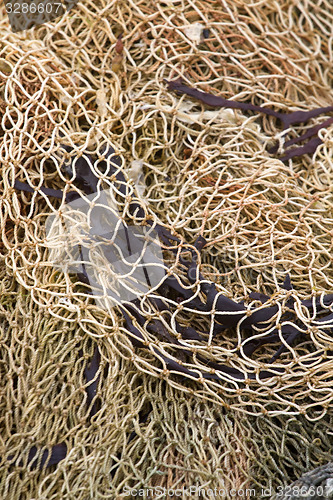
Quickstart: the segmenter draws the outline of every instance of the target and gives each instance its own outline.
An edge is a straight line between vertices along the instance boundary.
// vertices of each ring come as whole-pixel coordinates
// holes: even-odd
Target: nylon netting
[[[332,433],[332,309],[325,296],[332,292],[332,235],[333,201],[332,126],[318,131],[322,142],[313,155],[304,155],[283,163],[267,150],[285,135],[276,119],[251,112],[211,108],[168,90],[165,82],[181,77],[191,87],[230,99],[249,102],[288,112],[332,105],[333,8],[329,2],[225,1],[105,2],[83,1],[63,17],[23,33],[12,34],[2,6],[0,76],[2,198],[1,203],[1,320],[0,347],[1,497],[10,499],[119,498],[127,488],[190,488],[255,488],[260,498],[261,487],[275,489],[331,459]],[[161,241],[165,270],[178,285],[153,288],[128,309],[101,307],[78,274],[61,272],[52,263],[45,233],[46,218],[64,208],[66,194],[73,190],[84,196],[84,187],[77,185],[68,166],[89,153],[99,189],[108,188],[122,224],[158,227],[176,239]],[[225,329],[217,307],[219,296],[244,304],[249,316],[273,308],[268,322],[244,330],[242,321]],[[327,114],[290,128],[288,138],[296,137],[331,116]],[[99,169],[109,149],[120,161],[108,176]],[[216,290],[211,306],[201,311],[188,296],[206,303],[205,284]],[[45,468],[45,451],[58,450],[63,459]],[[196,259],[195,279],[189,280],[186,264]],[[30,185],[34,193],[13,188],[15,180]],[[48,195],[43,188],[63,191],[63,200]],[[285,333],[293,325],[299,333],[293,342]],[[142,209],[141,216],[131,210],[131,203]],[[206,240],[204,248],[198,249],[198,236]],[[285,348],[275,360],[274,355],[283,344]],[[153,498],[169,498],[157,493]]]

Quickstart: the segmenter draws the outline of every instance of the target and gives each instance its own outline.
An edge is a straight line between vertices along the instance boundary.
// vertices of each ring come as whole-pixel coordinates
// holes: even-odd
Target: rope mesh
[[[329,2],[228,1],[211,1],[121,2],[83,1],[61,18],[23,33],[12,33],[4,14],[0,26],[0,99],[1,117],[0,157],[2,166],[1,233],[0,361],[1,497],[10,499],[117,498],[127,488],[238,488],[275,488],[330,460],[332,415],[332,308],[324,297],[332,291],[332,232],[333,204],[332,125],[319,131],[322,142],[313,155],[302,155],[284,164],[267,150],[278,141],[282,149],[285,135],[295,138],[331,116],[323,115],[284,131],[273,117],[222,108],[213,110],[184,95],[168,92],[165,82],[181,77],[189,86],[227,98],[288,112],[332,105],[332,32],[333,8]],[[162,228],[176,239],[162,242],[165,272],[193,297],[205,303],[204,285],[215,284],[216,295],[209,309],[200,311],[183,292],[162,283],[133,303],[125,317],[121,307],[102,308],[80,277],[54,268],[46,242],[45,225],[48,217],[62,210],[69,191],[85,197],[85,186],[75,183],[75,168],[87,153],[91,157],[98,190],[108,189],[122,225]],[[243,329],[244,318],[234,326],[213,331],[215,322],[221,326],[217,301],[222,296],[244,305],[248,316],[276,307],[268,322]],[[100,169],[109,147],[120,160],[109,176]],[[42,467],[44,452],[55,448],[65,458],[50,468]],[[289,343],[284,332],[293,324],[301,335]],[[188,279],[186,262],[197,261],[194,281]],[[100,358],[93,373],[94,391],[91,396],[89,370],[99,354]],[[47,195],[42,188],[62,190],[63,200]],[[29,185],[34,192],[14,190],[15,180]],[[201,235],[207,243],[200,252],[195,244]],[[270,361],[282,344],[286,348],[276,360]],[[134,202],[143,210],[140,216],[130,209]],[[38,464],[30,465],[33,446]],[[190,328],[199,333],[199,337],[186,336]],[[271,343],[261,342],[270,335],[276,335]],[[292,288],[283,286],[290,277]],[[159,300],[168,306],[159,310]]]

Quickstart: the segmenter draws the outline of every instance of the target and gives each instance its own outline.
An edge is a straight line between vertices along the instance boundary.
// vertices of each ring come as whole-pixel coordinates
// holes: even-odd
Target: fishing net
[[[1,196],[0,399],[0,492],[5,499],[134,498],[144,490],[145,498],[171,498],[177,488],[197,499],[215,489],[217,498],[268,497],[304,473],[331,461],[332,433],[332,257],[333,181],[331,113],[327,112],[283,130],[275,116],[206,105],[189,95],[173,91],[168,82],[181,78],[188,88],[285,113],[332,106],[332,32],[333,8],[329,1],[222,1],[106,2],[82,2],[59,19],[20,33],[12,33],[3,7],[0,28]],[[85,200],[87,218],[104,192],[110,199],[116,237],[132,228],[145,228],[161,250],[162,258],[155,263],[163,275],[137,298],[107,302],[110,284],[103,287],[98,279],[107,275],[98,258],[91,283],[75,247],[72,266],[61,268],[61,252],[56,264],[46,229],[51,217],[61,217],[70,201]],[[328,125],[318,130],[314,152],[283,158],[285,147],[327,120]],[[96,299],[94,287],[104,292]]]

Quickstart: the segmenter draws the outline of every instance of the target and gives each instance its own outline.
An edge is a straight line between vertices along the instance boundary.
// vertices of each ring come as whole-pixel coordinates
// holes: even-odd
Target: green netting
[[[275,118],[237,110],[211,109],[188,97],[169,92],[165,82],[181,77],[189,86],[230,99],[261,105],[286,112],[332,105],[332,5],[327,1],[171,1],[81,2],[62,18],[22,33],[12,34],[3,7],[0,28],[0,102],[1,120],[0,155],[2,174],[1,221],[0,440],[0,497],[8,499],[121,498],[126,488],[156,488],[149,498],[168,498],[163,489],[194,487],[229,491],[255,488],[257,498],[263,497],[262,489],[276,488],[331,460],[332,432],[332,350],[331,319],[323,326],[317,320],[332,313],[329,304],[313,300],[314,307],[305,307],[302,301],[332,293],[332,229],[333,209],[332,126],[318,131],[322,142],[313,155],[303,155],[284,163],[267,150],[285,135]],[[172,250],[162,243],[165,269],[204,302],[203,283],[215,283],[217,292],[255,312],[277,305],[277,312],[261,330],[244,331],[240,324],[212,335],[217,310],[198,311],[173,289],[157,289],[138,300],[132,323],[141,334],[145,347],[135,345],[135,337],[119,307],[101,308],[75,273],[63,273],[52,264],[44,227],[48,217],[63,209],[68,191],[84,192],[65,168],[70,160],[90,152],[96,173],[106,147],[113,148],[121,161],[119,169],[125,181],[99,173],[99,187],[109,189],[123,224],[154,225],[177,237]],[[272,363],[268,362],[282,343],[287,344],[281,329],[296,322],[304,333]],[[288,138],[296,137],[330,117],[329,113],[290,128]],[[250,355],[246,349],[254,339],[260,340],[276,329],[276,342],[263,345]],[[200,273],[191,284],[182,259],[196,257]],[[88,370],[98,352],[100,360],[93,375],[96,391],[91,398]],[[62,459],[48,467],[42,466],[46,451],[63,453]],[[244,376],[245,381],[227,374],[213,364],[230,367]],[[48,196],[41,187],[64,191],[63,200]],[[34,187],[33,193],[13,189],[16,180]],[[180,336],[191,327],[201,334],[201,340]],[[140,219],[129,208],[134,201],[145,211]],[[153,298],[167,301],[168,312],[160,312]],[[200,253],[194,245],[200,235],[208,242]],[[264,304],[250,292],[265,293],[271,298]],[[181,374],[164,359],[171,359],[185,370]],[[289,274],[293,289],[282,287]],[[264,379],[259,375],[268,370],[272,374]],[[64,155],[63,144],[73,149]]]

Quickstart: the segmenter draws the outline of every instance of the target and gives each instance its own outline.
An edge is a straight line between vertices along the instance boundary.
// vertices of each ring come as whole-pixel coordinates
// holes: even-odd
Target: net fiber
[[[59,19],[23,33],[12,34],[2,5],[0,28],[1,183],[0,412],[0,497],[8,499],[120,499],[126,488],[225,488],[227,498],[231,489],[254,488],[259,499],[263,488],[276,488],[331,460],[333,416],[332,300],[323,297],[332,292],[333,146],[332,125],[317,132],[321,142],[314,154],[297,157],[284,163],[267,151],[277,143],[299,136],[333,116],[325,114],[284,131],[275,117],[237,110],[209,108],[193,99],[168,90],[166,82],[181,78],[186,85],[217,96],[289,112],[333,105],[333,8],[330,1],[212,1],[171,0],[163,2],[86,0]],[[104,309],[95,302],[81,275],[57,271],[50,260],[45,238],[46,217],[57,213],[71,190],[84,196],[86,185],[76,183],[75,159],[90,152],[98,188],[109,188],[122,222],[163,229],[164,266],[174,286],[156,287],[127,308]],[[244,317],[223,330],[221,326],[232,314],[218,318],[217,299],[224,296],[245,307],[249,318],[259,311],[274,310],[267,323],[243,329]],[[109,176],[102,172],[103,151],[114,151],[121,162]],[[205,284],[216,291],[210,306],[200,311],[188,297],[208,302]],[[194,280],[189,280],[186,263],[197,261]],[[15,189],[15,182],[28,183],[33,192]],[[154,491],[147,498],[172,498],[168,493]],[[207,242],[202,249],[196,248],[199,236]],[[63,198],[48,195],[48,190],[64,193]],[[277,358],[272,358],[282,344],[284,349]],[[142,209],[133,213],[133,203]]]

